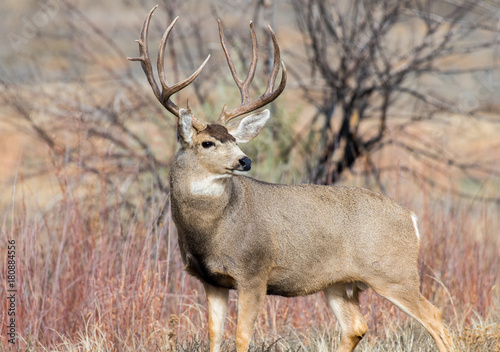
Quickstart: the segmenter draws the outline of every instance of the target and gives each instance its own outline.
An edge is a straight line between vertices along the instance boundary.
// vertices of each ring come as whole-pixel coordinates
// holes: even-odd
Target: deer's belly
[[[304,296],[318,292],[324,289],[334,283],[348,280],[348,273],[339,266],[329,267],[325,265],[306,265],[298,267],[276,267],[272,269],[269,275],[267,289],[267,294],[274,295],[278,295],[287,297]]]

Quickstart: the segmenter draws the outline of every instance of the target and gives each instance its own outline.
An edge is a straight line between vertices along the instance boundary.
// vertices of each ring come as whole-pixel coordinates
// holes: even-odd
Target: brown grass
[[[172,351],[181,348],[190,351],[207,351],[207,319],[203,289],[197,281],[183,272],[174,228],[167,210],[161,221],[156,221],[165,201],[151,202],[147,193],[140,195],[137,208],[131,213],[120,207],[119,199],[107,199],[104,191],[90,202],[74,193],[68,185],[72,180],[58,172],[59,200],[47,210],[27,201],[31,196],[21,184],[16,185],[17,201],[6,208],[2,219],[0,256],[5,264],[7,239],[15,239],[17,252],[17,344],[12,347],[6,340],[7,304],[5,299],[1,303],[0,351],[30,350],[83,351]],[[498,239],[495,235],[499,230],[498,208],[488,204],[465,202],[452,197],[441,201],[433,201],[424,187],[419,194],[401,196],[399,201],[420,204],[415,210],[420,214],[420,227],[423,234],[420,266],[423,294],[439,307],[460,351],[498,351],[500,344],[500,326],[493,322],[498,320]],[[286,350],[331,351],[338,342],[338,327],[321,294],[290,299],[269,296],[260,313],[254,336],[253,350]],[[377,351],[390,350],[421,351],[434,350],[434,345],[428,334],[393,306],[369,290],[362,297],[362,309],[369,326],[369,332],[358,349],[362,351]],[[233,349],[236,315],[236,294],[232,292],[225,333],[225,350]],[[6,284],[5,269],[0,275],[0,296],[5,297]],[[400,192],[408,187],[407,180],[399,181]]]
[[[208,351],[206,305],[202,285],[184,273],[166,194],[158,197],[159,192],[143,178],[134,178],[133,209],[125,205],[127,195],[106,185],[103,174],[91,179],[74,165],[70,171],[47,159],[46,149],[20,132],[23,123],[14,124],[19,130],[4,126],[3,121],[20,119],[7,105],[0,107],[0,151],[0,186],[18,172],[16,180],[0,191],[0,351]],[[500,351],[500,287],[499,283],[500,223],[500,205],[477,200],[464,200],[451,193],[434,193],[418,175],[439,180],[440,184],[452,183],[460,189],[467,188],[455,174],[434,172],[415,163],[413,167],[419,171],[415,179],[397,171],[383,174],[387,194],[413,209],[419,216],[419,227],[422,234],[420,268],[423,294],[441,309],[458,351]],[[252,351],[333,351],[339,342],[339,326],[320,294],[296,298],[268,297],[260,312],[252,343]],[[30,113],[43,125],[50,116],[59,134],[66,133],[68,143],[77,143],[73,116],[66,109],[52,110],[51,105],[81,100],[93,108],[111,101],[126,81],[118,79],[126,68],[125,54],[107,67],[106,56],[111,54],[89,40],[82,42],[102,57],[97,63],[87,58],[84,84],[63,81],[57,84],[43,81],[22,83],[8,88],[33,105]],[[425,330],[392,305],[369,290],[361,298],[362,310],[370,328],[357,351],[435,351],[435,345]],[[276,131],[264,131],[249,149],[261,179],[268,181],[301,179],[306,157],[297,146],[284,162],[276,138],[283,138],[286,122],[295,134],[304,129],[304,119],[297,118],[298,113],[307,117],[310,107],[297,98],[297,90],[291,90],[285,103],[290,120],[279,120]],[[482,124],[459,117],[442,128],[437,124],[410,128],[409,138],[417,140],[433,139],[444,143],[442,148],[471,158],[474,162],[491,160],[491,168],[498,167],[500,161],[493,151],[498,145],[498,124]],[[148,111],[129,123],[131,128],[149,138],[161,161],[170,159],[175,143],[174,132],[166,129],[170,122],[149,128],[153,123],[145,118],[157,112]],[[16,345],[7,342],[6,257],[8,240],[16,240]],[[134,22],[124,33],[117,23],[127,55],[135,55],[137,48],[133,41],[143,20],[144,6],[123,7],[121,15],[111,16],[102,11],[103,2],[93,8],[108,26],[110,21]],[[28,57],[43,52],[52,56],[42,62],[61,73],[71,72],[69,51],[75,49],[74,41],[58,41],[58,50],[37,51],[39,46],[46,48],[46,41],[32,40],[26,48]],[[233,351],[236,323],[236,293],[232,292],[226,321],[224,351]],[[381,167],[391,164],[408,165],[408,154],[385,150],[373,159]],[[86,151],[97,158],[96,167],[101,173],[112,171],[107,163],[106,147],[96,142],[96,149]],[[480,174],[477,178],[495,194],[499,194],[498,178]],[[345,184],[373,187],[375,182],[353,173]],[[24,9],[6,17],[13,31],[21,31],[20,19]],[[43,178],[31,178],[23,172],[39,167],[52,170]],[[70,31],[73,40],[90,37],[87,26],[75,35]],[[62,11],[46,29],[66,19]],[[290,46],[296,46],[296,32],[288,32]],[[11,9],[20,3],[12,0],[4,7]],[[103,68],[118,67],[107,75]],[[149,87],[140,89],[151,97]],[[18,61],[18,56],[11,53],[10,60]],[[278,17],[279,21],[289,21],[289,17]],[[92,84],[93,75],[100,78]]]

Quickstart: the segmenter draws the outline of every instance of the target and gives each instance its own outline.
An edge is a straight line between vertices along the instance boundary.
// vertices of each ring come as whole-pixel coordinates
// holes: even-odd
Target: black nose
[[[251,168],[251,159],[247,157],[244,157],[240,159],[239,162],[242,167],[242,170],[245,171],[249,171]]]

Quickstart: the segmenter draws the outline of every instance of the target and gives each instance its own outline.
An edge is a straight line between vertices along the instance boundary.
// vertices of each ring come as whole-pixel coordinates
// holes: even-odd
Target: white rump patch
[[[220,196],[224,190],[224,186],[220,183],[216,181],[219,179],[226,178],[230,175],[213,175],[198,181],[191,182],[190,187],[191,193],[194,195],[217,196]]]
[[[417,218],[416,214],[412,213],[411,215],[413,223],[415,229],[416,235],[419,241],[420,241],[421,237],[421,236],[418,229],[417,223],[418,217]]]

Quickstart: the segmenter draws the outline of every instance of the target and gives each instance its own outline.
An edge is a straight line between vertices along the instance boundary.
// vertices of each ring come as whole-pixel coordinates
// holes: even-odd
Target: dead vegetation
[[[207,351],[206,310],[201,286],[183,272],[168,204],[168,169],[177,142],[170,118],[164,115],[142,78],[142,73],[128,65],[125,58],[136,54],[135,42],[146,8],[137,2],[117,1],[111,8],[121,7],[121,16],[103,16],[97,3],[79,4],[61,0],[46,25],[36,27],[36,36],[5,56],[0,73],[0,146],[2,153],[0,219],[0,258],[4,263],[6,239],[14,238],[18,244],[18,336],[15,348],[5,342],[6,300],[0,302],[0,351],[30,350],[35,351]],[[462,52],[440,64],[456,74],[462,65],[471,71],[479,56],[491,71],[425,77],[426,95],[446,96],[446,103],[461,110],[421,110],[421,103],[403,101],[387,114],[386,134],[377,148],[361,151],[352,165],[344,164],[340,183],[378,189],[417,211],[423,236],[420,265],[423,294],[441,309],[458,351],[500,351],[499,241],[499,123],[497,97],[495,46],[488,52],[475,52],[473,45],[468,52]],[[312,80],[304,82],[300,75],[290,81],[281,101],[275,103],[273,125],[245,151],[254,157],[259,179],[292,183],[311,179],[310,171],[317,167],[323,144],[332,148],[326,159],[337,178],[338,137],[375,138],[380,125],[380,100],[356,100],[357,118],[353,114],[327,115],[326,97],[334,91]],[[259,315],[252,346],[253,351],[332,351],[338,342],[338,328],[321,295],[291,299],[269,297]],[[226,1],[202,12],[192,12],[193,5],[174,1],[160,5],[158,16],[166,22],[180,13],[180,35],[172,37],[175,50],[166,53],[172,81],[178,81],[202,62],[217,39],[215,20],[206,14],[212,12],[226,18],[229,45],[239,50],[245,47],[248,13],[234,10],[241,1]],[[433,351],[431,338],[419,326],[409,323],[401,312],[370,291],[362,296],[363,312],[370,330],[358,349],[362,351]],[[180,104],[189,97],[191,106],[213,122],[223,104],[239,100],[225,87],[231,78],[225,70],[222,56],[212,56],[209,70],[200,76],[201,84],[190,93],[179,97]],[[287,68],[312,77],[304,51],[298,48],[292,8],[285,6],[274,20]],[[21,33],[24,28],[12,19],[25,16],[30,22],[41,8],[36,4],[24,8],[6,0],[0,23],[9,32]],[[470,15],[488,32],[497,25],[494,4],[484,1]],[[234,350],[235,295],[231,295],[226,326],[225,350]],[[256,24],[270,10],[250,1]],[[0,273],[0,297],[4,297],[6,280],[3,269]],[[371,113],[359,114],[365,104],[379,104]],[[149,35],[159,38],[164,28],[158,24]],[[340,134],[342,122],[349,121],[350,134]],[[429,17],[429,28],[442,21]],[[356,82],[347,78],[346,87]]]

